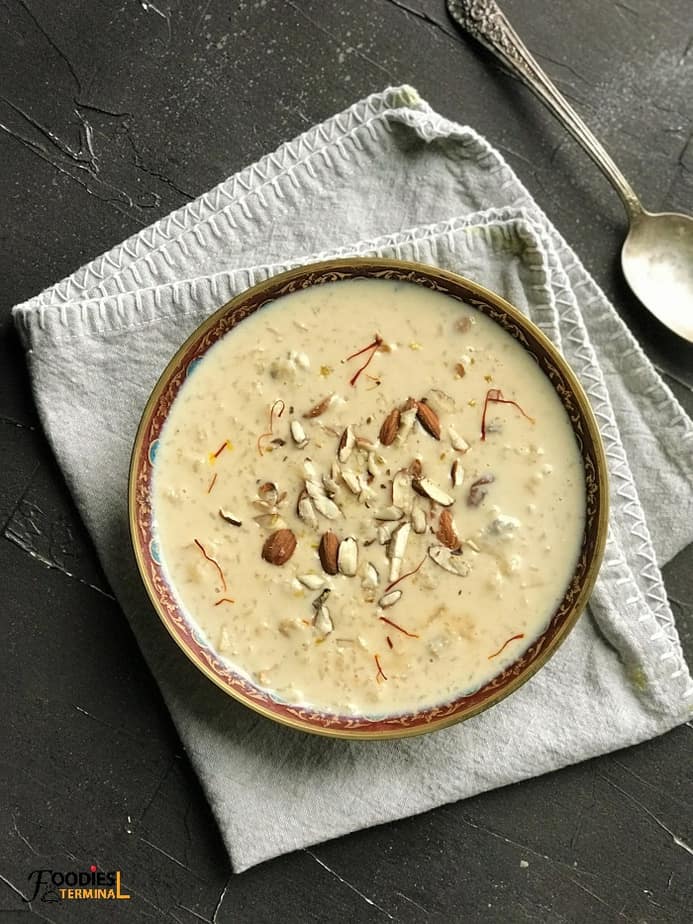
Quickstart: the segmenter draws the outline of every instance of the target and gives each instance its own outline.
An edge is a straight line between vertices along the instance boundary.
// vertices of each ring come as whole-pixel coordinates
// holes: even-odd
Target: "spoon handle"
[[[471,35],[495,55],[533,91],[592,158],[619,194],[631,220],[642,215],[643,209],[634,191],[603,146],[546,74],[524,44],[494,0],[446,0],[451,17]]]

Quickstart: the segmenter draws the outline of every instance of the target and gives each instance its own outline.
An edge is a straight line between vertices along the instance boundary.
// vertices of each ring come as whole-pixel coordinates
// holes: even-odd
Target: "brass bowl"
[[[607,535],[608,489],[606,459],[597,424],[587,398],[573,371],[544,334],[505,299],[464,277],[424,264],[375,258],[347,258],[304,266],[276,275],[237,296],[209,317],[183,344],[163,372],[144,409],[133,448],[129,481],[129,515],[132,544],[140,573],[152,603],[170,634],[193,663],[222,690],[268,718],[307,732],[343,738],[381,739],[409,736],[433,731],[476,715],[515,691],[544,665],[572,629],[589,598],[599,570]],[[217,342],[245,318],[278,298],[304,288],[352,278],[388,279],[423,286],[472,305],[499,325],[530,352],[554,388],[570,420],[582,456],[586,488],[585,526],[578,561],[563,597],[541,636],[511,665],[475,692],[416,712],[374,718],[326,714],[312,708],[287,704],[254,685],[225,662],[184,614],[162,568],[153,526],[152,477],[157,441],[172,404],[191,367]]]

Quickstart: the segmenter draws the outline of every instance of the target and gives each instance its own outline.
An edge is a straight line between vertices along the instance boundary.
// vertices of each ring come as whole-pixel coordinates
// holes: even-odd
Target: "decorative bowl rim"
[[[606,543],[609,499],[606,456],[595,417],[583,388],[570,366],[543,332],[507,300],[465,276],[427,264],[379,257],[349,257],[302,265],[269,277],[235,296],[204,320],[182,344],[163,370],[144,407],[132,449],[128,489],[128,515],[131,541],[138,570],[153,607],[177,645],[206,677],[235,699],[264,716],[294,729],[332,737],[376,740],[414,736],[443,728],[477,715],[516,691],[548,661],[571,631],[587,603],[598,575]],[[285,295],[302,288],[353,278],[386,278],[426,286],[478,309],[499,324],[534,357],[559,395],[569,417],[572,406],[576,416],[570,420],[585,465],[587,518],[580,557],[572,578],[546,629],[518,659],[477,691],[456,697],[450,702],[407,713],[377,717],[332,715],[310,707],[288,705],[257,687],[223,661],[186,620],[155,559],[150,486],[152,467],[150,453],[152,433],[159,433],[168,413],[155,414],[170,391],[169,409],[182,383],[188,366],[244,318]]]

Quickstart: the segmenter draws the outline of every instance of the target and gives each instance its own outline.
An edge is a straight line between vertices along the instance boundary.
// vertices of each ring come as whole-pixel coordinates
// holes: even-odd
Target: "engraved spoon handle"
[[[495,0],[447,0],[448,9],[452,18],[472,36],[494,54],[533,91],[592,158],[619,194],[631,221],[642,215],[643,209],[634,191],[603,146],[553,83],[524,44],[507,19]]]

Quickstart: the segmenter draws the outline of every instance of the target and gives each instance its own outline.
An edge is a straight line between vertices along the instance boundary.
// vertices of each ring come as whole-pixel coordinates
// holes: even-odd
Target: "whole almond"
[[[400,423],[400,412],[399,408],[394,408],[386,417],[380,429],[379,438],[382,445],[387,446],[391,445],[394,441],[398,431]]]
[[[338,572],[338,552],[340,543],[336,534],[330,531],[324,533],[320,541],[318,552],[323,569],[328,575],[336,575]]]
[[[293,532],[287,528],[282,528],[270,534],[265,541],[262,551],[262,556],[268,563],[280,566],[285,564],[291,557],[296,549],[297,541]]]
[[[443,545],[450,549],[456,549],[460,546],[459,538],[456,531],[452,515],[448,509],[443,509],[440,514],[436,536],[441,543]]]
[[[417,403],[417,418],[422,426],[434,439],[439,440],[441,435],[440,422],[438,416],[430,406],[422,400]]]

